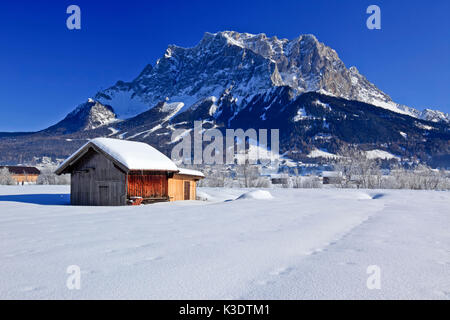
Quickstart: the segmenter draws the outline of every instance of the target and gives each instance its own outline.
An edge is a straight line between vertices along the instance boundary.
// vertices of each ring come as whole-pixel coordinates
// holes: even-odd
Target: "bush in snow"
[[[42,185],[70,185],[70,175],[63,175],[59,176],[55,174],[53,169],[51,168],[43,168],[37,180],[37,184]]]
[[[295,176],[290,178],[291,182],[293,188],[321,188],[322,184],[319,178],[320,177],[312,176],[308,176],[304,177],[300,176]]]
[[[352,146],[345,146],[339,151],[340,158],[336,161],[335,170],[341,173],[343,178],[340,186],[346,188],[352,187],[372,189],[402,189],[425,190],[450,190],[450,178],[445,171],[434,170],[427,166],[423,165],[419,165],[412,169],[406,169],[398,165],[391,170],[389,176],[383,176],[379,162],[373,159],[368,159],[366,153]]]
[[[340,187],[352,187],[373,189],[382,187],[382,175],[380,165],[376,160],[368,158],[366,153],[353,146],[343,146],[339,151],[339,157],[336,162],[335,166],[335,170],[341,173],[342,177]]]
[[[2,168],[4,169],[0,169],[0,185],[13,185],[17,184],[15,180],[13,179],[11,174],[7,168]]]
[[[231,180],[230,175],[225,166],[221,165],[205,166],[198,166],[192,165],[190,166],[188,165],[184,167],[191,169],[198,170],[204,173],[205,177],[204,179],[198,181],[198,187],[225,187],[229,185]]]
[[[210,195],[206,193],[201,191],[197,191],[196,196],[196,200],[205,201],[207,201],[211,199]]]
[[[219,172],[215,172],[214,174],[210,175],[208,175],[203,179],[198,182],[198,186],[201,187],[225,187],[226,182],[227,178],[226,177],[223,173]]]
[[[391,175],[386,180],[383,187],[387,188],[402,189],[425,190],[450,190],[450,178],[444,170],[435,170],[422,164],[412,170],[408,170],[398,167],[391,171]]]
[[[294,170],[294,176],[290,176],[287,174],[280,174],[280,179],[284,180],[283,181],[282,186],[284,188],[320,188],[322,187],[322,183],[319,178],[318,176],[303,176],[299,175],[298,169],[296,167]]]
[[[268,188],[272,185],[269,177],[265,177],[261,176],[259,168],[254,165],[250,165],[247,161],[247,163],[237,166],[236,171],[237,179],[239,182],[241,187],[248,188]]]

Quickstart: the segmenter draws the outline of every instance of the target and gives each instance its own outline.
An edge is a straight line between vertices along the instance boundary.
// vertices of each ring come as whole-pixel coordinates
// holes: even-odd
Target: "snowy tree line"
[[[0,185],[16,185],[17,183],[12,177],[12,176],[7,168],[4,168],[0,169]]]
[[[450,190],[450,172],[443,170],[436,170],[422,164],[407,169],[398,164],[383,169],[379,159],[368,158],[367,153],[353,146],[346,146],[340,149],[339,154],[333,165],[337,178],[333,186],[341,188],[388,189],[436,190]],[[200,181],[198,185],[206,187],[269,188],[273,186],[271,178],[261,174],[261,166],[245,164],[230,166],[221,165],[207,166],[197,166],[193,168],[204,172],[206,178]],[[323,186],[322,178],[318,176],[301,176],[295,168],[291,174],[286,173],[278,174],[279,180],[283,181],[280,186],[284,188],[319,188]]]
[[[422,164],[407,169],[397,164],[386,170],[382,170],[380,160],[368,158],[366,153],[352,146],[346,146],[341,149],[334,165],[335,172],[339,173],[339,178],[335,186],[341,188],[390,189],[437,190],[450,190],[450,172],[443,170],[436,170]],[[227,166],[223,165],[199,166],[190,165],[190,168],[200,170],[204,173],[206,178],[198,182],[198,186],[203,187],[255,188],[268,188],[273,187],[271,177],[262,174],[261,165],[252,165],[247,163],[242,165]],[[321,188],[323,184],[320,176],[301,176],[295,168],[291,174],[285,173],[279,174],[279,179],[283,181],[279,186],[285,188]],[[49,166],[41,169],[41,173],[36,184],[45,185],[70,185],[70,175],[54,175],[54,167]],[[0,172],[0,185],[17,185],[15,181],[7,168],[2,168]]]
[[[63,175],[59,176],[54,173],[54,168],[49,167],[40,169],[41,173],[38,178],[36,184],[43,185],[70,185],[70,175]],[[17,181],[13,179],[13,177],[10,172],[7,168],[2,168],[4,169],[0,169],[0,185],[17,185]]]
[[[54,173],[55,168],[49,167],[41,169],[41,173],[38,178],[37,183],[37,184],[42,185],[70,185],[70,176],[69,174],[61,175],[59,176]]]
[[[233,166],[229,167],[222,165],[211,166],[199,168],[204,173],[206,178],[199,181],[198,185],[201,187],[213,187],[258,188],[267,188],[271,187],[271,182],[269,177],[261,175],[260,168],[255,165],[246,164]]]
[[[425,190],[450,190],[450,174],[444,170],[436,170],[422,164],[410,169],[406,169],[398,164],[390,168],[388,174],[383,174],[380,163],[377,159],[372,159],[368,158],[366,153],[353,146],[342,147],[339,153],[339,157],[335,164],[335,170],[341,174],[341,178],[338,186],[344,188],[388,189],[402,189]]]

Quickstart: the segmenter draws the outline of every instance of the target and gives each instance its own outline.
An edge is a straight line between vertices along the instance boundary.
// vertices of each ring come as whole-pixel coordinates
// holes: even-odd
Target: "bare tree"
[[[70,175],[61,175],[59,176],[55,174],[53,168],[48,167],[50,168],[42,168],[41,173],[38,178],[36,183],[42,185],[69,185],[70,183]]]
[[[226,169],[221,165],[213,165],[215,166],[201,168],[203,169],[200,170],[205,174],[205,179],[199,180],[198,182],[198,186],[201,187],[225,187],[228,176],[226,173]]]
[[[315,176],[295,176],[290,178],[291,183],[289,184],[294,188],[310,188],[308,189],[315,188],[320,188],[322,187],[322,183],[320,181],[319,177]]]
[[[358,188],[380,188],[382,183],[382,175],[380,167],[376,160],[368,158],[365,152],[353,146],[343,146],[339,151],[339,157],[336,162],[335,169],[341,173],[343,178],[341,183],[341,187],[348,187],[355,186]]]
[[[244,164],[236,166],[236,175],[241,187],[250,188],[265,188],[270,187],[271,183],[269,178],[261,176],[260,171],[257,165],[252,165],[247,162]]]
[[[13,178],[8,168],[4,168],[0,169],[0,185],[13,185],[17,184],[15,180]]]
[[[425,165],[422,164],[411,170],[407,170],[399,166],[396,167],[391,170],[391,174],[388,180],[385,184],[386,188],[404,189],[423,190],[446,190],[450,189],[450,178],[445,170],[434,170]]]

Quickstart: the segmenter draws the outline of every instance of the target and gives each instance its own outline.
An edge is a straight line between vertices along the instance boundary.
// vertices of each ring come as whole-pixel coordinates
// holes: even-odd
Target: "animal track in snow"
[[[278,268],[271,272],[270,271],[270,275],[274,276],[278,276],[288,274],[291,270],[292,272],[292,268],[288,267],[280,267],[282,268]]]
[[[21,289],[19,290],[23,292],[27,292],[38,291],[44,289],[44,287],[43,287],[27,286]]]

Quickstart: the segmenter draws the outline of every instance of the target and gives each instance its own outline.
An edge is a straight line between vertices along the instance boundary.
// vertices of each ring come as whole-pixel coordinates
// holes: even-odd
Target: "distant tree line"
[[[436,190],[450,190],[450,171],[433,169],[423,164],[416,164],[407,168],[401,165],[396,161],[387,161],[369,158],[366,153],[355,146],[345,145],[339,149],[338,156],[332,164],[337,175],[334,185],[339,188],[389,189]],[[203,187],[267,188],[272,187],[271,177],[262,175],[260,165],[251,165],[246,163],[245,165],[232,165],[192,166],[192,168],[203,171],[206,178],[200,181],[198,185]],[[296,168],[291,174],[285,173],[279,174],[279,180],[283,181],[281,185],[284,188],[321,188],[323,184],[320,176],[301,176]],[[390,164],[386,168],[386,163]]]
[[[444,170],[433,169],[423,164],[419,164],[414,167],[407,169],[397,164],[394,165],[389,169],[387,174],[384,174],[381,168],[381,162],[377,159],[371,159],[367,157],[367,154],[356,147],[347,145],[339,150],[339,157],[336,161],[335,170],[341,174],[341,178],[338,186],[344,188],[388,189],[438,190],[450,190],[450,174]]]
[[[36,184],[41,185],[70,185],[70,175],[63,175],[59,176],[54,173],[54,168],[48,167],[46,168],[40,169],[41,173],[38,178]],[[4,169],[0,169],[0,185],[17,185],[17,181],[13,177],[10,172],[7,168],[2,168]]]

